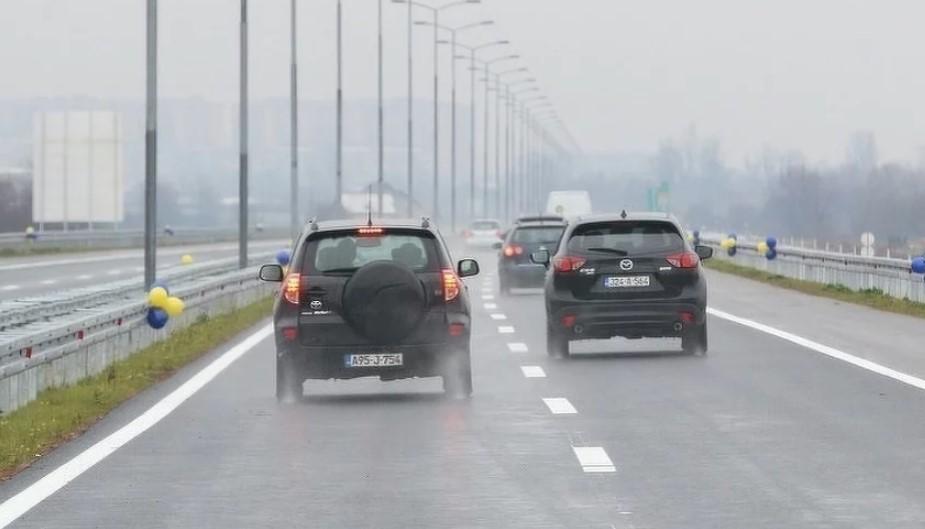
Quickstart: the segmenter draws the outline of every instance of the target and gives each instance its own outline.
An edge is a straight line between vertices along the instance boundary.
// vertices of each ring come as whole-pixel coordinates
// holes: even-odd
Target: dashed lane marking
[[[552,414],[576,414],[578,413],[574,406],[569,402],[567,398],[542,398],[543,401],[549,409]]]
[[[494,300],[494,295],[487,294],[483,294],[482,297],[483,300],[489,301]]]
[[[573,446],[572,449],[584,472],[588,473],[611,472],[616,472],[615,467],[603,447],[581,447]]]
[[[20,289],[20,286],[16,285],[6,285],[2,287],[0,287],[0,291],[12,291]]]
[[[517,342],[507,343],[507,346],[511,352],[518,353],[523,353],[528,352],[528,347],[525,343]]]
[[[493,320],[506,320],[507,318],[508,317],[504,314],[498,313],[494,313],[490,315]]]
[[[59,281],[56,279],[48,279],[40,282],[41,285],[53,285],[57,283]]]
[[[122,272],[122,270],[120,269],[115,269],[107,272],[107,275],[120,275]]]
[[[516,331],[515,330],[513,326],[499,326],[498,328],[498,332],[502,334],[512,334]]]
[[[88,280],[93,278],[94,276],[90,274],[84,274],[76,277],[75,279],[80,280]]]
[[[523,374],[527,378],[546,378],[546,374],[541,366],[521,366],[521,370]]]
[[[484,307],[486,310],[493,310],[497,309],[497,304],[493,303],[486,303],[485,302]]]

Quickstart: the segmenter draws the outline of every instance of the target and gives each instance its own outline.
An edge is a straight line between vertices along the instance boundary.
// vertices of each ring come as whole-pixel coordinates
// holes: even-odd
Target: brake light
[[[448,268],[442,270],[444,297],[445,302],[450,302],[456,299],[460,293],[460,281],[453,270]]]
[[[300,301],[301,281],[300,274],[294,272],[287,275],[283,284],[282,292],[284,300],[294,305],[299,305]]]
[[[358,235],[362,236],[381,235],[385,232],[382,227],[362,227],[357,230]]]
[[[462,336],[465,330],[465,325],[460,323],[451,323],[448,328],[449,335],[455,337]]]
[[[564,327],[568,328],[572,328],[575,324],[577,319],[575,315],[568,314],[561,317],[561,322]]]
[[[688,269],[689,268],[696,268],[700,261],[698,256],[696,253],[688,251],[670,255],[666,257],[666,261],[671,265],[676,268]]]
[[[585,264],[586,259],[581,257],[567,256],[560,257],[556,257],[553,262],[555,273],[570,273],[578,270]]]
[[[504,255],[507,257],[512,257],[516,255],[522,255],[524,251],[523,247],[515,244],[516,245],[506,245],[503,250]]]
[[[296,340],[298,336],[298,331],[296,327],[284,327],[282,331],[284,339],[291,342]]]

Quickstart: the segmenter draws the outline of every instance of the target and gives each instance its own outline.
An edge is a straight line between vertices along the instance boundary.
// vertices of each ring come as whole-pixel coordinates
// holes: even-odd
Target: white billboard
[[[122,121],[119,113],[108,111],[37,112],[33,118],[33,221],[47,223],[121,222],[124,217],[123,184]]]

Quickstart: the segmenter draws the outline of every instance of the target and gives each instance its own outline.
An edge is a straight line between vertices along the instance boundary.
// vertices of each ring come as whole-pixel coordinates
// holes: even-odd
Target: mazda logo
[[[633,261],[629,259],[624,259],[620,261],[619,265],[620,269],[624,271],[628,271],[633,269],[634,265]]]

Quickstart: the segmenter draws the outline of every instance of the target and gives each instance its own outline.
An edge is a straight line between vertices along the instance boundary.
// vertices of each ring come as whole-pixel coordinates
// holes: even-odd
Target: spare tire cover
[[[351,327],[366,338],[378,344],[397,344],[418,326],[424,315],[426,307],[426,296],[423,285],[412,270],[401,264],[390,261],[376,261],[363,266],[355,272],[345,285],[342,303],[345,318]]]

